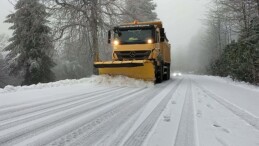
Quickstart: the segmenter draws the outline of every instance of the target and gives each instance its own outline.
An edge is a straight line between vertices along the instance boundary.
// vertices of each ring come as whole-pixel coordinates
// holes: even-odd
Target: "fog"
[[[206,11],[206,6],[209,0],[153,0],[158,5],[156,10],[159,19],[163,22],[167,36],[172,46],[172,57],[173,71],[177,71],[175,70],[190,72],[196,67],[197,63],[195,56],[190,58],[186,57],[191,55],[189,54],[197,54],[197,48],[199,48],[199,44],[196,44],[196,47],[190,46],[190,42],[195,40],[197,35],[202,31],[204,27],[202,23],[202,19],[204,19]],[[4,33],[10,35],[11,37],[12,33],[8,28],[10,25],[3,22],[6,16],[13,10],[13,6],[9,3],[10,2],[6,0],[0,2],[0,34]]]
[[[154,0],[157,4],[157,11],[159,19],[163,21],[166,30],[167,36],[170,41],[172,45],[172,57],[173,71],[182,71],[189,72],[196,71],[195,68],[205,68],[205,66],[201,67],[197,67],[198,62],[194,55],[192,58],[187,58],[187,56],[193,56],[190,54],[199,54],[197,49],[199,44],[196,44],[196,48],[191,48],[193,47],[190,43],[194,41],[196,37],[204,28],[203,24],[203,20],[207,11],[206,7],[208,4],[208,0],[162,0],[164,1],[158,0]],[[198,56],[200,55],[195,55]]]
[[[187,46],[192,37],[195,35],[202,26],[201,18],[202,20],[206,11],[205,6],[208,1],[206,0],[162,0],[164,1],[158,0],[154,0],[157,4],[157,8],[158,18],[163,21],[164,25],[166,29],[167,35],[172,44],[176,47]]]
[[[5,21],[7,15],[11,13],[14,9],[12,4],[7,0],[4,0],[0,2],[0,34],[2,34],[3,33],[8,35],[11,36],[12,32],[13,31],[8,30],[8,29],[10,25],[10,24],[5,23],[2,21]]]

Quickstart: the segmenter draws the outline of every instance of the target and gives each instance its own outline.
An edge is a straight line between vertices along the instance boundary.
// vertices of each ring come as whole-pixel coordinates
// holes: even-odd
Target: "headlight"
[[[175,73],[173,73],[173,76],[177,76],[177,74]]]
[[[117,45],[119,45],[119,41],[118,40],[114,40],[113,44],[116,46]]]
[[[148,39],[147,42],[148,44],[152,44],[153,43],[152,39]]]

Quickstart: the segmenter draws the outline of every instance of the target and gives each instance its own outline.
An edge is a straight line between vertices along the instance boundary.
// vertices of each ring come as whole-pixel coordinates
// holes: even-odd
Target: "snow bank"
[[[95,83],[99,85],[106,85],[119,86],[136,87],[153,87],[154,85],[154,83],[153,82],[140,80],[135,79],[123,76],[114,76],[114,77],[106,75],[102,75],[98,76],[93,76],[90,78],[89,78],[91,83]]]
[[[106,75],[102,75],[98,76],[93,76],[89,78],[84,78],[76,80],[77,79],[71,79],[63,80],[55,82],[47,83],[40,83],[35,85],[35,84],[28,86],[13,86],[9,85],[2,89],[1,87],[0,89],[0,93],[4,93],[13,92],[24,90],[39,89],[57,87],[64,86],[68,86],[78,84],[90,84],[94,85],[113,86],[118,86],[123,87],[121,86],[130,87],[152,87],[154,86],[153,82],[144,81],[142,80],[138,80],[130,78],[123,76],[114,76],[114,77]]]
[[[201,75],[204,77],[214,80],[218,82],[219,81],[230,84],[235,86],[240,87],[251,90],[258,91],[259,91],[259,86],[256,86],[246,82],[242,81],[238,81],[234,80],[230,77],[229,76],[227,77],[211,76],[207,75]]]
[[[211,97],[224,106],[231,111],[236,115],[238,116],[249,123],[251,125],[258,129],[259,129],[259,117],[258,117],[246,110],[236,105],[225,99],[224,98],[217,95],[211,91],[210,91],[206,89],[198,83],[196,82],[194,82],[195,84],[205,92]]]

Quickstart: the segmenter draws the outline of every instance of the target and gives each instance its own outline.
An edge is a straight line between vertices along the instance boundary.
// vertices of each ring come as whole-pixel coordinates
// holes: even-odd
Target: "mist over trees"
[[[210,70],[213,75],[228,76],[234,79],[239,80],[246,81],[254,84],[259,83],[259,70],[258,66],[259,58],[259,20],[259,0],[239,0],[238,2],[234,2],[229,0],[219,0],[214,2],[217,9],[212,12],[214,20],[216,20],[218,27],[218,46],[217,48],[220,55],[212,62]],[[234,41],[232,36],[233,32],[237,32],[237,39]]]
[[[145,20],[149,21],[157,19],[156,14],[154,10],[156,6],[152,0],[144,0],[141,5],[138,0],[109,1],[111,0],[97,1],[81,1],[57,0],[51,0],[43,2],[50,7],[49,8],[53,18],[53,25],[55,38],[63,45],[56,56],[57,66],[53,69],[57,75],[58,79],[75,78],[80,78],[92,75],[94,73],[93,62],[99,59],[104,60],[110,60],[111,56],[112,50],[107,42],[107,32],[113,27],[122,23],[127,23],[132,21],[133,19],[143,21],[141,17],[134,17],[137,16],[141,16],[138,14],[143,13],[143,9],[145,9]],[[132,12],[132,3],[135,3],[136,10]],[[143,3],[147,3],[144,6]]]
[[[235,80],[239,80],[249,82],[255,84],[259,84],[259,49],[259,0],[238,0],[234,1],[228,0],[212,0],[212,3],[205,21],[205,31],[200,31],[199,36],[195,37],[194,41],[191,41],[190,45],[195,50],[192,55],[193,57],[198,59],[196,62],[203,67],[195,72],[197,73],[210,74],[224,77],[229,76]],[[199,57],[195,56],[195,52],[196,50]],[[197,42],[199,47],[195,49]],[[194,67],[199,68],[197,65]]]
[[[125,8],[124,13],[127,14],[123,17],[123,21],[126,22],[131,22],[135,20],[148,21],[152,20],[156,20],[157,19],[157,15],[155,11],[156,5],[153,1],[154,0],[137,0],[139,1],[133,0],[125,0]]]
[[[55,80],[68,79],[76,79],[89,76],[95,73],[93,66],[93,62],[97,60],[110,60],[112,51],[107,42],[107,31],[122,23],[127,23],[133,20],[146,21],[150,21],[158,19],[155,10],[156,4],[151,0],[124,0],[120,1],[114,0],[80,0],[76,1],[70,0],[18,0],[15,4],[15,14],[10,14],[7,18],[7,22],[15,24],[10,28],[15,31],[8,43],[2,43],[6,50],[12,51],[4,58],[0,58],[1,71],[3,69],[10,75],[17,76],[11,78],[15,80],[15,83],[8,82],[1,85],[3,86],[9,84],[33,84],[41,82],[48,82],[54,80],[55,73]],[[0,76],[5,74],[1,73]],[[5,76],[4,78],[9,79]]]
[[[186,46],[179,47],[175,48],[172,48],[173,57],[172,59],[173,67],[174,71],[179,71],[187,73],[203,74],[207,74],[208,73],[207,69],[210,64],[210,61],[213,56],[210,49],[209,50],[210,44],[211,44],[206,36],[207,31],[204,29],[200,29],[197,34],[192,37],[188,45]]]
[[[10,38],[5,34],[0,34],[0,88],[3,88],[4,86],[9,84],[9,80],[10,80],[8,75],[4,69],[5,67],[4,55],[5,53],[2,54],[1,51],[2,53],[4,49],[8,42],[8,38]]]
[[[9,36],[5,34],[0,34],[0,51],[4,51],[3,50],[7,44],[8,42]]]

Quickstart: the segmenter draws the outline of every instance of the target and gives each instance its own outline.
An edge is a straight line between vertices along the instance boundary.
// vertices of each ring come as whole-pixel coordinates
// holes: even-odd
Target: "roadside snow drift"
[[[95,75],[93,76],[88,78],[84,78],[76,80],[77,79],[71,79],[63,80],[55,82],[47,83],[41,83],[28,86],[11,86],[9,85],[2,89],[0,87],[0,93],[13,92],[25,90],[35,89],[39,89],[55,87],[68,86],[78,84],[82,84],[80,83],[87,84],[96,85],[107,86],[126,87],[153,87],[155,83],[141,80],[139,80],[123,76],[115,76],[101,75],[97,76]]]

